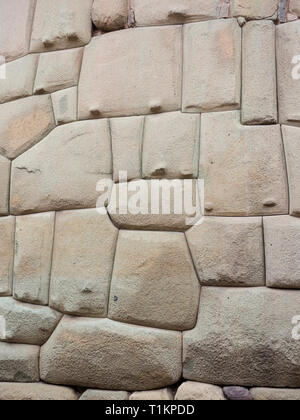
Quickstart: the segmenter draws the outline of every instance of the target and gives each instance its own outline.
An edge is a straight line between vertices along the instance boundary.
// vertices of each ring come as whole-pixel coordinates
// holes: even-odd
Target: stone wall
[[[6,63],[1,68],[0,101],[0,399],[178,399],[300,399],[300,123],[300,0],[0,0],[0,54]],[[192,195],[202,212],[193,226],[185,224],[186,214],[116,214],[112,209],[112,196],[125,185],[132,192],[141,178],[146,186],[156,179],[192,180]],[[100,182],[108,182],[106,197],[99,201]],[[205,179],[204,201],[199,200],[198,181]],[[121,177],[122,171],[127,171],[128,186]]]

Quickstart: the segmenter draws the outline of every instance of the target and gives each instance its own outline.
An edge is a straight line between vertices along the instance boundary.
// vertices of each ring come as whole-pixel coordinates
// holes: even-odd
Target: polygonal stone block
[[[0,296],[8,296],[12,294],[13,267],[14,253],[14,247],[15,225],[15,217],[5,217],[0,219]]]
[[[241,16],[246,18],[247,20],[270,19],[276,20],[278,15],[279,1],[281,0],[231,0],[230,8],[231,16],[235,17],[239,17]]]
[[[129,400],[135,401],[140,400],[144,401],[149,400],[156,401],[163,400],[167,401],[168,400],[173,400],[173,394],[171,388],[164,388],[162,389],[146,391],[133,392],[129,398]]]
[[[63,401],[78,400],[78,394],[72,389],[67,387],[48,385],[49,384],[39,383],[24,384],[20,383],[0,383],[0,400],[7,401]]]
[[[113,401],[128,400],[129,398],[129,393],[125,391],[118,391],[98,390],[88,389],[88,390],[84,392],[80,398],[80,400],[85,401]]]
[[[222,388],[213,385],[190,381],[187,381],[180,385],[175,396],[175,400],[184,401],[182,400],[213,401],[219,401],[226,400],[223,393]]]
[[[261,388],[252,388],[251,391],[254,401],[296,401],[296,400],[300,401],[300,389],[295,389]]]
[[[128,22],[129,4],[129,0],[94,0],[92,10],[92,19],[95,26],[100,29],[104,31],[112,31],[122,29],[126,26]]]
[[[70,87],[72,88],[65,89],[61,91],[56,92],[51,95],[52,99],[53,107],[56,123],[58,125],[73,122],[77,119],[77,87]]]
[[[11,164],[9,160],[4,157],[0,155],[0,177],[1,181],[0,186],[0,216],[4,216],[8,214],[8,206],[9,190],[10,174],[10,170]]]

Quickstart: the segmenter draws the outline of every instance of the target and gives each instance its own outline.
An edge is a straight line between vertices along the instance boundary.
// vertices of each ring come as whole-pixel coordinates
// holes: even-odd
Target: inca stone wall
[[[0,399],[132,399],[175,400],[300,399],[300,19],[300,0],[0,0],[0,53],[2,57],[0,99]],[[150,213],[147,203],[138,214],[113,211],[112,198],[125,186],[132,192],[140,179],[146,188],[154,180],[191,180],[191,198],[202,211],[193,226],[186,224],[186,214]],[[199,198],[198,180],[205,181],[204,201]],[[105,197],[99,199],[102,181],[109,181]],[[121,176],[127,171],[127,184]]]

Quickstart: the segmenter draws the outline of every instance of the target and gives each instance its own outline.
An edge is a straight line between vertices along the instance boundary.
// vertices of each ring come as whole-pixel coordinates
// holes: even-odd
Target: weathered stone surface
[[[61,318],[60,314],[47,307],[21,303],[9,297],[2,297],[0,300],[0,315],[4,318],[6,323],[5,334],[1,339],[2,341],[13,343],[40,345],[44,344],[50,336]]]
[[[242,123],[247,124],[271,124],[277,122],[277,92],[275,46],[275,24],[270,20],[252,21],[247,23],[243,28],[243,52],[242,56],[243,60],[242,69]]]
[[[254,400],[250,392],[247,388],[234,386],[229,386],[231,387],[225,387],[223,388],[223,392],[225,396],[228,400],[235,401],[250,401]]]
[[[0,343],[0,363],[1,367],[0,372],[0,382],[15,382],[32,383],[39,382],[39,359],[40,347],[36,346],[21,344],[16,344]]]
[[[205,217],[202,223],[191,228],[186,234],[189,245],[198,275],[201,284],[208,286],[265,286],[264,253],[262,222],[262,218],[251,218]]]
[[[144,390],[163,387],[177,382],[181,374],[181,334],[177,332],[131,326],[106,319],[73,318],[66,316],[60,324],[48,342],[41,349],[41,378],[48,383],[68,384],[95,388],[117,390]]]
[[[174,330],[184,330],[193,328],[196,320],[199,300],[199,283],[195,273],[184,235],[180,233],[154,232],[134,232],[120,231],[115,260],[112,279],[109,310],[108,317],[117,321],[141,325]]]
[[[278,217],[264,218],[265,246],[266,260],[266,270],[267,286],[274,287],[292,289],[300,289],[300,249],[299,245],[300,239],[300,219],[289,216],[276,216]]]
[[[128,21],[128,15],[129,7],[128,0],[94,0],[92,11],[92,19],[95,26],[100,29],[104,31],[112,31],[122,29],[125,27]]]
[[[212,400],[218,401],[225,400],[222,390],[222,388],[213,385],[195,382],[188,381],[180,385],[175,396],[175,400],[199,400],[214,401]]]
[[[1,18],[0,33],[0,55],[6,57],[6,61],[10,61],[28,53],[32,22],[35,6],[35,0],[13,0],[9,1],[5,0],[0,0],[0,14]]]
[[[249,386],[300,387],[299,369],[300,363],[299,343],[292,336],[292,328],[291,319],[299,312],[300,302],[300,291],[287,291],[264,288],[229,289],[225,288],[210,288],[203,287],[201,293],[199,317],[197,326],[191,331],[184,333],[183,355],[184,365],[183,375],[185,379],[215,384]]]
[[[180,109],[181,101],[182,53],[182,28],[178,26],[130,29],[119,32],[116,32],[93,38],[91,42],[85,49],[79,86],[79,119],[93,118],[99,116],[126,116],[171,111]]]
[[[33,94],[33,86],[37,68],[38,60],[39,56],[36,54],[30,54],[6,65],[6,75],[5,79],[0,79],[0,103],[2,103],[28,96]]]
[[[120,171],[126,171],[127,180],[138,179],[142,177],[141,163],[142,159],[142,148],[144,125],[144,117],[130,117],[126,118],[115,118],[110,120],[112,142],[113,158],[113,178],[115,182],[123,182],[124,180],[120,179]]]
[[[231,0],[230,8],[231,12],[231,16],[236,17],[242,16],[249,20],[252,19],[256,20],[261,19],[271,19],[276,20],[278,15],[279,0]]]
[[[8,214],[8,206],[9,190],[10,174],[10,170],[11,164],[9,160],[2,156],[0,156],[0,177],[1,181],[0,186],[0,216],[4,216]]]
[[[281,133],[279,125],[271,126],[241,126],[240,121],[240,112],[234,112],[206,114],[202,116],[200,165],[205,181],[205,204],[206,214],[225,216],[252,216],[278,214],[288,214],[288,193],[285,163]]]
[[[300,216],[300,187],[299,183],[300,171],[300,128],[294,127],[282,126],[282,131],[284,143],[287,166],[288,174],[289,187],[290,199],[290,214],[294,216]]]
[[[38,68],[34,88],[34,92],[39,94],[44,93],[51,93],[55,91],[64,89],[75,86],[78,82],[82,59],[83,52],[83,48],[78,48],[74,49],[45,53],[40,55]]]
[[[162,389],[146,391],[133,392],[129,398],[129,400],[145,400],[143,401],[150,400],[154,401],[165,400],[172,400],[174,399],[172,391],[170,388],[164,388]]]
[[[165,1],[157,0],[137,0],[133,0],[133,5],[135,16],[137,26],[165,25],[176,24],[213,19],[217,19],[217,9],[219,2],[218,0],[163,0]]]
[[[159,115],[153,115],[145,118],[145,122],[143,148],[143,177],[148,178],[178,178],[196,178],[198,174],[199,141],[200,133],[200,115],[195,115],[183,114],[178,111],[173,113],[166,113]]]
[[[78,400],[78,396],[76,392],[72,389],[67,387],[48,385],[49,384],[39,383],[24,384],[18,383],[0,383],[0,400],[5,401],[57,401],[55,400],[61,401]]]
[[[0,296],[8,296],[12,294],[12,283],[13,271],[14,249],[15,223],[15,217],[6,217],[4,218],[0,218]]]
[[[300,17],[300,1],[298,0],[289,0],[289,11],[295,15],[299,17]]]
[[[50,306],[64,313],[87,316],[102,317],[107,316],[107,310],[109,287],[118,232],[107,215],[100,215],[96,209],[59,212],[56,217],[55,234],[50,293]]]
[[[107,120],[77,122],[58,127],[35,147],[14,161],[12,167],[11,210],[12,214],[32,213],[45,211],[95,207],[98,195],[95,184],[102,178],[111,178],[111,146],[108,122]]]
[[[52,259],[52,250],[53,242],[55,213],[43,213],[34,215],[20,216],[16,218],[16,224],[15,245],[13,293],[15,299],[25,302],[40,305],[48,305],[49,297],[49,292],[50,274]]]
[[[65,89],[61,91],[56,92],[51,95],[52,99],[53,106],[56,124],[58,125],[66,123],[74,122],[77,118],[77,87],[70,87],[72,88]]]
[[[291,401],[300,400],[300,389],[278,389],[272,388],[252,388],[251,391],[254,400],[277,401]]]
[[[96,390],[90,389],[86,391],[85,391],[80,398],[80,400],[87,401],[93,400],[96,401],[113,401],[128,400],[129,398],[129,393],[125,391],[118,391],[100,390]]]
[[[278,88],[279,106],[279,115],[281,124],[297,125],[300,126],[300,72],[299,68],[300,32],[300,20],[276,26],[277,62]]]
[[[32,32],[30,48],[32,52],[37,52],[57,50],[67,48],[72,48],[88,44],[91,38],[91,7],[94,0],[51,0],[50,4],[48,0],[37,0]]]
[[[20,155],[40,141],[54,126],[54,120],[52,108],[51,99],[49,95],[35,97],[30,97],[7,103],[0,105],[0,153],[8,158],[13,159]]]
[[[183,110],[186,112],[205,112],[223,110],[230,110],[239,108],[240,104],[241,78],[241,29],[235,19],[229,19],[225,20],[218,20],[189,24],[184,27],[184,66],[183,89]]]

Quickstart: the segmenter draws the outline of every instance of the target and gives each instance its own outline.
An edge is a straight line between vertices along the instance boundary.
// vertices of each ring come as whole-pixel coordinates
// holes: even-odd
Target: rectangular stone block
[[[13,263],[14,257],[14,248],[15,226],[15,218],[10,216],[8,217],[0,218],[0,296],[10,296],[12,293]]]
[[[217,20],[205,22],[188,24],[184,28],[184,59],[183,92],[183,112],[208,112],[213,111],[238,109],[240,105],[241,79],[241,29],[235,19],[229,19],[225,20]]]
[[[265,21],[252,21],[247,23],[243,28],[243,39],[242,43],[243,47],[242,64],[242,124],[272,124],[277,122],[277,92],[276,69],[275,46],[275,26],[273,22],[264,20]]]
[[[77,117],[77,86],[55,92],[51,95],[56,124],[58,125],[72,122],[76,121]]]
[[[3,401],[63,401],[78,400],[78,394],[71,388],[59,386],[55,386],[42,383],[33,383],[29,384],[15,383],[0,383],[0,400]]]
[[[11,165],[10,161],[2,156],[0,156],[0,177],[1,181],[0,186],[0,216],[3,216],[8,215],[9,210],[8,207],[9,188],[10,178],[10,171]]]
[[[240,16],[244,17],[248,20],[271,19],[276,20],[278,15],[278,11],[279,5],[280,0],[231,0],[230,5],[231,16],[236,17]]]

